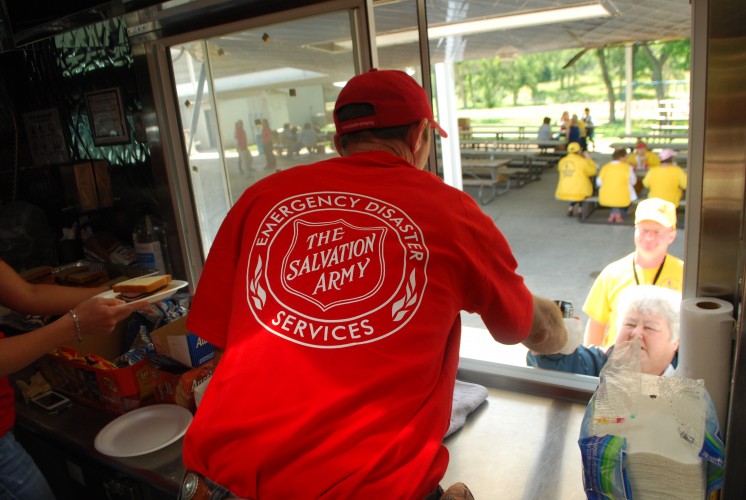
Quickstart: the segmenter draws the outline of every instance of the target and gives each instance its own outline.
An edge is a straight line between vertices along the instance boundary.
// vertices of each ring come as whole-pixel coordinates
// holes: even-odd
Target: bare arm
[[[73,343],[77,336],[77,329],[71,314],[67,313],[51,323],[30,332],[6,338],[0,338],[0,376],[5,376],[21,369],[38,359],[44,354],[63,344]],[[107,335],[112,333],[118,322],[126,318],[134,311],[147,306],[147,301],[141,301],[130,303],[125,303],[118,299],[93,298],[83,302],[74,308],[82,335]]]
[[[528,349],[540,354],[546,354],[559,352],[567,343],[568,339],[567,331],[565,327],[560,309],[552,301],[538,297],[534,295],[533,300],[534,307],[531,331],[528,337],[523,343]]]
[[[594,345],[599,347],[603,345],[603,342],[607,325],[607,323],[602,323],[589,317],[586,327],[584,345],[587,346]]]
[[[57,315],[65,313],[83,301],[109,289],[107,287],[94,287],[90,288],[28,283],[12,268],[5,261],[0,261],[0,304],[20,313],[28,313],[48,315]]]

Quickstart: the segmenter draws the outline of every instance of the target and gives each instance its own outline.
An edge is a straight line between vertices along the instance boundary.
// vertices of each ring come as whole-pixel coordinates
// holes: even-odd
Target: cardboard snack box
[[[187,330],[185,323],[188,316],[184,316],[153,331],[150,335],[157,354],[164,355],[176,360],[188,367],[198,367],[215,357],[215,346]]]
[[[93,355],[82,355],[72,348],[63,345],[56,351],[41,358],[38,365],[42,373],[54,389],[78,401],[118,414],[122,414],[142,406],[145,400],[153,395],[153,380],[150,376],[150,367],[145,359],[127,367],[113,368],[105,363],[95,361],[104,359]]]
[[[170,368],[166,369],[162,367],[157,368],[153,367],[150,374],[153,380],[153,390],[155,403],[171,403],[180,405],[194,412],[196,411],[195,390],[199,385],[211,377],[217,364],[217,358],[213,359],[199,367],[189,369],[185,368]]]

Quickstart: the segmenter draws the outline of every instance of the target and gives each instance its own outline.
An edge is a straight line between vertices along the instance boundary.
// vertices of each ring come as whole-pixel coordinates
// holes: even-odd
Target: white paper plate
[[[153,303],[170,297],[176,293],[180,289],[188,285],[188,282],[179,280],[172,280],[166,287],[159,292],[144,298],[148,303]],[[98,297],[109,298],[119,298],[120,293],[112,290],[108,290],[97,295]]]
[[[105,455],[116,457],[129,457],[141,455],[153,452],[165,447],[181,438],[185,433],[193,418],[191,412],[184,407],[173,404],[160,404],[140,408],[124,414],[112,421],[99,432],[94,441],[94,446],[96,450]]]

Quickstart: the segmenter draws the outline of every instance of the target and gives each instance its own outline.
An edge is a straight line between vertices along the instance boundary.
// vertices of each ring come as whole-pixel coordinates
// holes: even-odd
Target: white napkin
[[[488,393],[487,389],[480,385],[456,380],[453,397],[452,409],[449,427],[444,437],[448,436],[463,426],[468,415],[472,412],[486,400]]]

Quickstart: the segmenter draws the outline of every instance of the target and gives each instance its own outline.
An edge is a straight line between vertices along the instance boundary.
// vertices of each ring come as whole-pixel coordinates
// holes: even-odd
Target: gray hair
[[[623,320],[629,310],[635,310],[641,313],[652,313],[660,316],[668,323],[672,342],[679,338],[680,322],[680,306],[682,297],[680,292],[666,288],[650,285],[642,285],[640,286],[630,286],[621,292],[617,301],[617,325],[620,330]]]

